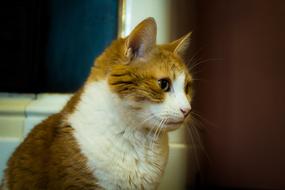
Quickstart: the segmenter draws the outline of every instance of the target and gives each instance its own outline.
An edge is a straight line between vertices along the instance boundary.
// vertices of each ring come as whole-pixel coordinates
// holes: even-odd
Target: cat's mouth
[[[164,124],[167,128],[168,126],[170,127],[177,126],[183,124],[184,120],[185,119],[180,119],[176,120],[172,119],[166,119],[166,121],[162,121],[162,119],[158,117],[155,117],[158,122],[163,123],[163,126]]]
[[[156,118],[157,122],[161,124],[162,123],[163,123],[161,127],[160,125],[160,127],[161,129],[166,132],[173,131],[177,129],[183,124],[184,120],[173,120],[165,121],[163,122],[162,119],[160,119]]]
[[[156,119],[158,123],[163,123],[164,127],[162,127],[168,130],[174,130],[178,128],[183,124],[184,120],[185,119],[166,119],[164,122],[161,118],[157,117],[154,119]]]

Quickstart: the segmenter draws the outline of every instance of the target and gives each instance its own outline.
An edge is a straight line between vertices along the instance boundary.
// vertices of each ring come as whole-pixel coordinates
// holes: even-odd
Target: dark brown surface
[[[204,120],[206,131],[204,135],[205,145],[209,155],[209,159],[207,167],[207,184],[222,186],[237,187],[275,189],[285,189],[285,183],[285,103],[285,1],[252,0],[248,1],[234,1],[220,0],[214,1],[198,0],[196,4],[196,34],[195,39],[197,52],[201,47],[199,57],[203,60],[211,59],[198,66],[198,78],[203,79],[198,81],[195,107],[208,122]]]
[[[218,0],[214,1],[208,0],[176,0],[171,7],[171,37],[173,38],[189,31],[193,30],[191,49],[188,53],[195,58],[190,67],[201,61],[193,70],[196,80],[196,94],[193,107],[202,117],[204,131],[202,135],[209,158],[204,157],[206,161],[202,173],[202,184],[211,187],[225,187],[247,189],[285,189],[285,74],[285,1],[279,0],[246,0],[238,1]],[[194,180],[191,175],[189,181]]]

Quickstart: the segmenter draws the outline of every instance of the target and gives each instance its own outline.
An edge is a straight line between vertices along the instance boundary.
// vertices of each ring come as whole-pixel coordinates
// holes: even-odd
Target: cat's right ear
[[[138,58],[142,58],[148,54],[155,45],[156,43],[157,27],[154,18],[150,17],[149,17],[137,25],[126,39],[125,46],[125,56],[131,60]]]

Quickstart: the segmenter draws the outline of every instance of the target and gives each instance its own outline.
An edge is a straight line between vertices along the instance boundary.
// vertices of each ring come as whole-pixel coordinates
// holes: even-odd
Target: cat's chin
[[[168,131],[173,131],[177,129],[182,126],[183,122],[184,121],[180,122],[170,122],[166,124],[164,128],[166,130],[164,131],[170,132]]]
[[[165,123],[162,129],[163,129],[164,132],[168,132],[173,131],[181,127],[184,122],[183,120],[181,121],[170,121]]]
[[[154,118],[157,124],[158,122],[159,124],[163,123],[162,131],[168,132],[171,131],[178,129],[183,124],[185,120],[183,119],[170,119],[165,122],[161,122],[163,121],[159,118],[157,117]],[[154,130],[152,129],[154,128],[150,127],[151,130]]]

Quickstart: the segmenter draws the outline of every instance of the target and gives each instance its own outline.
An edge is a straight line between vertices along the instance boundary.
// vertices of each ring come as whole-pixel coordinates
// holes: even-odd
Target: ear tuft
[[[144,20],[136,26],[130,34],[126,39],[126,44],[125,55],[131,59],[139,57],[143,57],[155,46],[156,42],[157,27],[154,19],[150,17]]]
[[[175,54],[184,54],[187,49],[189,46],[191,38],[191,34],[192,34],[190,31],[189,33],[185,35],[177,40],[176,41],[176,47],[174,51]]]
[[[174,41],[168,44],[162,45],[162,46],[170,51],[171,51],[176,54],[182,56],[183,56],[188,47],[189,47],[191,36],[192,33],[190,31],[189,33]]]

